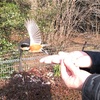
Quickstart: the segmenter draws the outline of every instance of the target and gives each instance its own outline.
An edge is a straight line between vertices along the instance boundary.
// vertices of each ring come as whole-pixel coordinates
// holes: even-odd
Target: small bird
[[[44,49],[43,47],[45,46],[49,46],[46,44],[42,44],[41,41],[42,43],[40,31],[38,26],[34,20],[30,19],[25,21],[25,26],[28,32],[29,36],[29,38],[24,40],[19,43],[19,48],[20,56],[19,57],[21,63],[21,60],[22,53],[23,51],[36,52],[43,52],[47,54],[49,53],[45,50]],[[19,71],[21,71],[23,70],[19,68]],[[21,64],[20,62],[20,67],[21,65]]]

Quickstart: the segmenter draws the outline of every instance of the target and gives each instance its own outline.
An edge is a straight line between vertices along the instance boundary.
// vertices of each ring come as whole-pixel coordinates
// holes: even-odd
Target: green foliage
[[[0,55],[6,54],[4,53],[7,53],[7,51],[11,50],[15,47],[14,46],[11,42],[8,41],[4,38],[0,38],[0,42],[1,40],[0,45],[1,45],[0,48],[0,52],[1,50]]]
[[[24,14],[20,12],[20,11],[17,5],[13,3],[9,3],[4,2],[0,3],[0,4],[2,7],[0,9],[0,14],[1,12],[0,18],[1,16],[0,21],[0,26],[3,30],[4,28],[6,32],[7,31],[10,29],[17,28],[23,28],[22,25],[23,27]]]
[[[13,64],[0,64],[0,78],[9,78],[12,73],[14,72],[14,69],[10,66]]]
[[[60,75],[60,65],[56,64],[54,67],[54,76],[55,76],[59,77]]]
[[[24,28],[24,23],[23,25],[25,18],[26,20],[27,14],[26,10],[28,11],[26,6],[25,10],[21,9],[21,8],[20,4],[16,3],[15,0],[2,0],[0,3],[0,58],[1,62],[3,60],[15,59],[14,58],[18,56],[12,52],[15,51],[15,47],[17,43],[15,44],[13,40],[10,40],[11,32],[13,35],[15,31],[16,33],[17,29],[18,31],[17,33],[22,31]],[[2,78],[6,78],[10,76],[10,74],[14,71],[13,67],[12,69],[13,63],[8,63],[6,64],[0,64],[0,77]]]
[[[3,54],[4,54],[4,52],[11,50],[14,48],[15,43],[12,43],[14,42],[10,40],[11,31],[16,30],[16,31],[19,30],[20,30],[20,31],[24,29],[24,24],[23,26],[24,21],[27,16],[28,15],[24,12],[21,12],[19,8],[19,4],[18,6],[15,2],[11,2],[6,0],[1,2],[0,3],[0,52],[1,50],[0,55]]]

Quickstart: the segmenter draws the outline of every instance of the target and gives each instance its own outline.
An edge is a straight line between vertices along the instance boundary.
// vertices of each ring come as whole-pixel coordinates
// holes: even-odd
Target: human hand
[[[87,68],[91,67],[92,63],[92,61],[89,55],[83,51],[72,51],[74,52],[70,52],[69,54],[72,60],[75,65],[81,68]]]
[[[88,76],[92,75],[86,71],[79,69],[79,67],[78,67],[74,64],[70,55],[70,54],[64,58],[61,62],[61,74],[62,78],[67,86],[68,88],[82,90],[83,85]],[[60,56],[64,56],[67,55],[63,52],[60,52],[59,54]]]
[[[64,52],[61,53],[68,54],[71,58],[72,62],[78,67],[83,68],[87,68],[91,67],[92,63],[92,61],[89,55],[86,53],[82,51],[75,51],[71,52],[68,53],[67,51],[66,53]],[[44,58],[45,59],[45,63],[52,63],[50,62],[57,63],[61,63],[59,62],[61,58],[59,57],[61,56],[55,55],[52,56],[54,57],[50,56],[46,57],[46,59]],[[50,60],[52,57],[52,61]],[[67,56],[62,56],[64,57],[68,56],[66,55]],[[58,57],[58,59],[54,59],[57,58]],[[42,58],[41,61],[43,60]],[[60,52],[59,51],[59,53],[60,53]],[[50,57],[51,57],[51,58],[50,59]]]
[[[90,74],[91,76],[91,74],[85,71],[78,69],[80,68],[76,66],[73,62],[71,57],[69,53],[60,52],[59,55],[54,55],[45,57],[40,60],[40,62],[49,63],[58,63],[62,66],[60,67],[61,71],[61,74],[62,78],[67,86],[68,88],[77,89],[81,90],[84,83],[86,79]]]

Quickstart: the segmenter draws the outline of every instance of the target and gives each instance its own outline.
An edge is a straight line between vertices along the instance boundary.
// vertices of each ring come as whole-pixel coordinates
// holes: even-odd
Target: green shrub
[[[13,3],[9,3],[3,2],[1,3],[0,4],[1,6],[0,11],[1,15],[0,16],[1,17],[0,20],[0,25],[1,29],[4,29],[4,31],[7,31],[14,28],[16,29],[17,28],[22,28],[20,29],[24,28],[21,26],[23,26],[23,22],[25,18],[24,15],[24,13],[21,13],[17,5]]]
[[[0,78],[10,78],[10,75],[14,72],[14,68],[10,65],[13,65],[10,63],[8,64],[0,64]]]
[[[6,53],[8,52],[6,51],[13,50],[14,46],[13,44],[4,38],[0,38],[0,42],[1,40],[0,45],[1,45],[0,48],[0,52],[1,50],[0,55],[2,55]]]
[[[23,14],[20,10],[18,5],[14,2],[6,2],[2,1],[1,3],[0,1],[0,52],[1,50],[0,54],[3,54],[4,51],[12,50],[15,44],[16,43],[12,43],[14,42],[10,40],[11,31],[16,30],[16,31],[19,30],[20,30],[20,31],[24,29],[24,24],[23,26],[24,21],[27,16],[27,15],[24,11]]]

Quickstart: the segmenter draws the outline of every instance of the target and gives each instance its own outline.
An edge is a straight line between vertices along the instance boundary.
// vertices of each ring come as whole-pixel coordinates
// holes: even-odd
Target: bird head
[[[26,43],[23,43],[20,45],[20,49],[23,50],[28,51],[30,49],[30,45]]]

